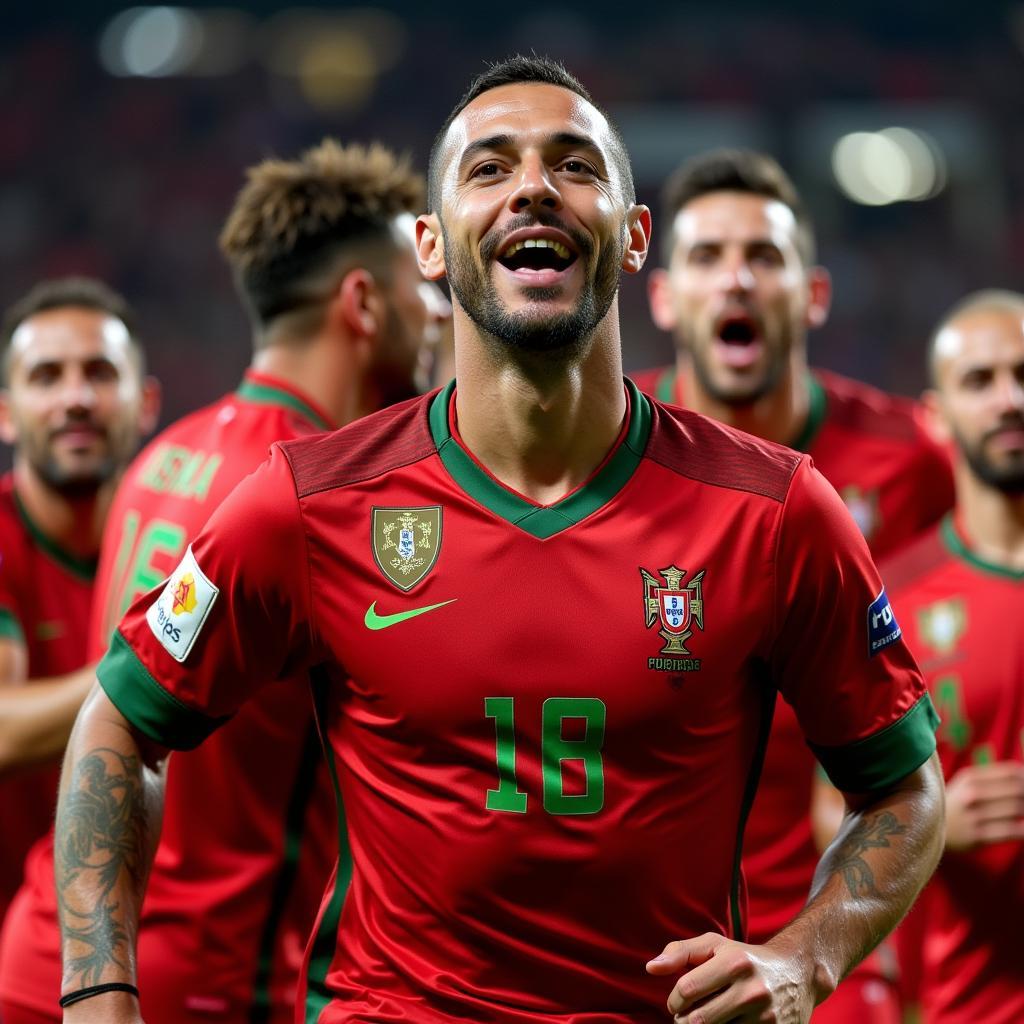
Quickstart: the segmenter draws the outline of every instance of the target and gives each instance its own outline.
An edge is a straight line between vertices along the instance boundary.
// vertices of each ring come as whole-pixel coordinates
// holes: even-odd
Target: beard
[[[453,245],[442,224],[449,285],[463,309],[484,335],[495,339],[506,349],[532,353],[564,353],[570,356],[583,350],[611,306],[618,288],[620,266],[624,249],[624,239],[604,250],[592,267],[593,245],[584,233],[569,229],[558,217],[544,210],[534,214],[517,216],[498,233],[488,232],[480,246],[481,267],[477,265],[469,251]],[[568,311],[548,314],[530,311],[512,312],[503,303],[487,269],[494,263],[506,237],[513,231],[534,226],[548,226],[562,231],[572,239],[586,271],[584,284],[575,306]],[[526,287],[523,292],[530,301],[541,303],[555,300],[562,290],[556,287]]]
[[[963,455],[974,476],[982,483],[1008,496],[1017,497],[1024,495],[1024,453],[1009,457],[1004,464],[998,464],[988,456],[985,450],[985,443],[1001,430],[1009,426],[1024,429],[1024,422],[1002,423],[996,430],[986,432],[976,444],[969,442],[955,427],[953,432],[956,445]]]
[[[54,432],[41,437],[22,426],[19,430],[18,450],[39,477],[50,490],[68,499],[82,499],[94,496],[102,486],[115,477],[127,462],[135,445],[135,436],[115,437],[110,429],[103,431],[107,449],[86,465],[70,465],[57,458],[53,450]]]

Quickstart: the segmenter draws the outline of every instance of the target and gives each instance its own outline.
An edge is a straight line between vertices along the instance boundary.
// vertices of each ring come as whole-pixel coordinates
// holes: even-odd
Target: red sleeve
[[[97,674],[110,699],[140,730],[166,746],[183,749],[196,745],[263,685],[289,676],[309,662],[314,648],[308,564],[302,520],[291,472],[285,456],[275,445],[269,461],[241,483],[217,509],[166,583],[137,600],[125,615]]]
[[[852,792],[888,786],[920,766],[935,749],[934,730],[937,720],[922,677],[906,645],[863,537],[835,491],[805,458],[797,470],[782,512],[775,561],[775,612],[777,625],[771,659],[772,674],[785,699],[793,705],[809,744],[837,787]]]

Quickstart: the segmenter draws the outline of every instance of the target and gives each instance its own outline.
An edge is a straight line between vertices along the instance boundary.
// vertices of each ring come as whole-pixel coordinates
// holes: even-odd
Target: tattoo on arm
[[[78,762],[61,810],[61,830],[55,836],[55,873],[62,932],[69,955],[65,964],[65,979],[77,979],[84,985],[98,984],[109,965],[127,970],[129,945],[134,938],[124,920],[124,906],[111,895],[122,874],[126,873],[130,892],[141,893],[147,870],[145,833],[146,811],[140,759],[106,748],[94,748]]]
[[[843,875],[851,895],[855,897],[878,896],[873,873],[862,855],[871,848],[890,848],[889,837],[905,834],[908,827],[901,824],[892,812],[884,811],[857,822],[846,837],[841,842],[836,854],[836,867]]]

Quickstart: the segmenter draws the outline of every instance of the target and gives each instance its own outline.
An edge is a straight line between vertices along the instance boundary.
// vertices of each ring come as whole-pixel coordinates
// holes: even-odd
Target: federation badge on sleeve
[[[666,657],[648,658],[648,667],[673,672],[700,670],[700,659],[692,656],[686,644],[693,634],[693,628],[704,629],[703,569],[695,574],[685,586],[681,583],[687,572],[672,565],[659,571],[665,582],[663,583],[641,566],[640,571],[644,585],[645,624],[649,628],[660,622],[659,636],[666,642],[659,653]]]
[[[371,536],[374,559],[378,567],[387,579],[402,591],[409,591],[428,574],[436,562],[440,551],[442,532],[442,506],[406,508],[372,508]]]
[[[167,581],[159,596],[147,612],[146,619],[154,635],[171,656],[178,662],[184,662],[193,646],[220,590],[202,572],[189,546],[180,564]]]
[[[867,616],[868,642],[869,656],[873,657],[886,647],[898,641],[902,635],[902,631],[896,620],[884,587],[880,593],[868,607]]]

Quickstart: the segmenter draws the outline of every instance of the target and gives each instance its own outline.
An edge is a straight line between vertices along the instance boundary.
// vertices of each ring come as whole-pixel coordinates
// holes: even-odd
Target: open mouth
[[[718,323],[715,338],[721,358],[730,367],[740,369],[750,366],[758,360],[763,350],[763,343],[759,326],[753,318],[745,316],[724,316]]]
[[[567,245],[557,240],[545,238],[527,238],[511,242],[497,259],[503,267],[513,272],[522,271],[539,273],[550,272],[561,273],[569,268],[577,259],[577,255]]]

